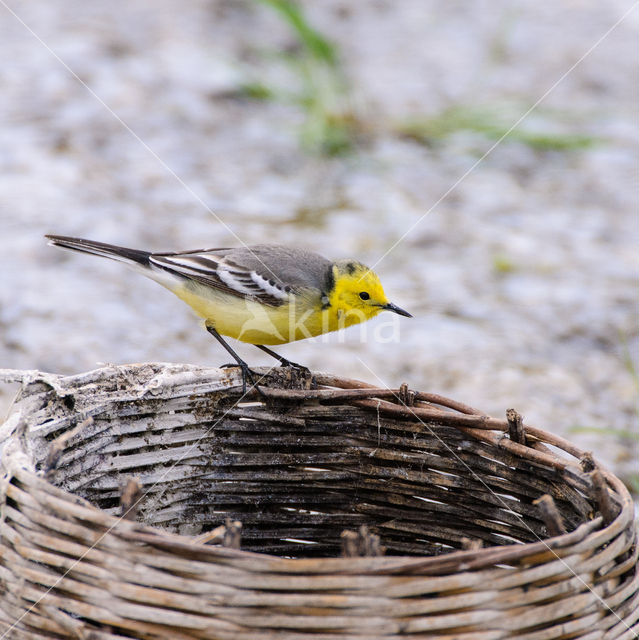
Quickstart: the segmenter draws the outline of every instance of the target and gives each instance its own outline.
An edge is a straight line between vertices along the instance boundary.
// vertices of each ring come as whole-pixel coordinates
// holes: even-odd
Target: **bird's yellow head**
[[[371,319],[385,309],[407,317],[412,317],[412,315],[388,301],[378,275],[360,262],[349,260],[334,262],[329,278],[329,284],[327,294],[329,305],[338,312],[345,315],[345,326]]]

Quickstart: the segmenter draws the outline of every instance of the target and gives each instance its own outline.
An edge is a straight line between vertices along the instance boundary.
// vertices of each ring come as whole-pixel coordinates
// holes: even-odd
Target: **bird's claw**
[[[310,373],[310,369],[307,367],[298,363],[293,362],[283,358],[280,362],[280,367],[289,367],[297,370],[304,373]]]
[[[257,382],[255,381],[255,377],[260,377],[260,375],[250,369],[246,363],[229,363],[220,366],[220,368],[232,368],[239,367],[242,374],[242,395],[246,395],[247,391],[247,379],[253,389],[254,388],[261,397],[265,397],[264,393],[260,389]]]

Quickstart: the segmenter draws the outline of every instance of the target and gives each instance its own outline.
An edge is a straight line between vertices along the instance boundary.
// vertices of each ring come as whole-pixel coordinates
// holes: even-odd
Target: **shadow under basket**
[[[369,640],[396,638],[466,640],[630,639],[639,637],[639,585],[633,502],[621,481],[568,441],[526,424],[513,409],[501,421],[451,399],[407,389],[376,389],[364,383],[290,369],[260,370],[262,395],[252,390],[243,397],[237,369],[208,369],[183,365],[146,364],[108,367],[68,378],[39,372],[0,372],[0,379],[23,382],[8,420],[1,426],[0,537],[0,638],[15,639],[78,638],[82,639]]]

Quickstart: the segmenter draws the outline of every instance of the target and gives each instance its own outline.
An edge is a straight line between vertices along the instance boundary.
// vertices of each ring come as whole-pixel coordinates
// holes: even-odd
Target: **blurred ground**
[[[248,244],[265,241],[310,246],[330,257],[355,256],[372,266],[418,221],[407,237],[376,266],[392,300],[416,316],[401,322],[401,341],[387,344],[361,340],[357,328],[325,344],[299,343],[282,348],[283,354],[310,367],[395,386],[406,380],[413,387],[449,395],[498,416],[513,405],[533,424],[565,435],[595,452],[628,479],[635,471],[634,438],[572,433],[574,426],[620,429],[638,436],[639,391],[624,359],[626,350],[639,362],[639,225],[637,221],[639,194],[639,7],[628,15],[543,101],[544,115],[530,117],[542,133],[562,130],[599,139],[586,149],[546,150],[510,140],[499,145],[433,209],[437,202],[492,145],[492,140],[462,130],[428,146],[396,134],[398,124],[412,118],[431,118],[452,106],[515,105],[513,121],[553,86],[634,4],[628,0],[434,2],[421,0],[306,3],[310,23],[338,43],[357,109],[369,130],[357,150],[342,158],[324,158],[301,151],[298,132],[305,116],[299,106],[282,100],[258,101],[237,97],[238,86],[257,77],[267,82],[280,80],[272,52],[292,46],[292,34],[274,12],[248,1],[131,2],[89,3],[71,0],[11,2],[11,6],[37,38],[4,8],[0,8],[0,228],[2,241],[0,295],[0,367],[73,373],[107,362],[170,361],[218,365],[227,359],[181,303],[156,285],[113,263],[47,248],[41,235],[51,232],[158,250],[237,245],[233,232]],[[254,349],[239,347],[252,364],[273,362]],[[73,77],[56,56],[69,66],[95,95]]]

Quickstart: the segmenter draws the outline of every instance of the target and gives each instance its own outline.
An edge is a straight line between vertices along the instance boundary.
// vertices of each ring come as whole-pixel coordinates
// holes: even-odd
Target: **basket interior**
[[[127,479],[136,477],[144,489],[137,520],[180,534],[196,535],[217,527],[229,517],[242,522],[242,549],[290,557],[339,556],[341,549],[340,533],[366,525],[380,537],[387,555],[437,555],[461,548],[469,539],[487,546],[532,542],[548,536],[534,500],[544,494],[552,495],[569,531],[592,516],[594,506],[571,476],[475,440],[456,428],[439,424],[385,417],[379,411],[347,405],[323,405],[316,401],[274,406],[264,402],[239,405],[217,394],[185,396],[171,403],[158,399],[106,399],[103,404],[93,402],[89,421],[79,408],[77,391],[59,428],[41,431],[49,443],[74,424],[85,423],[66,443],[47,477],[54,484],[84,498],[105,511],[119,515],[121,491]],[[38,464],[46,467],[44,452]]]

